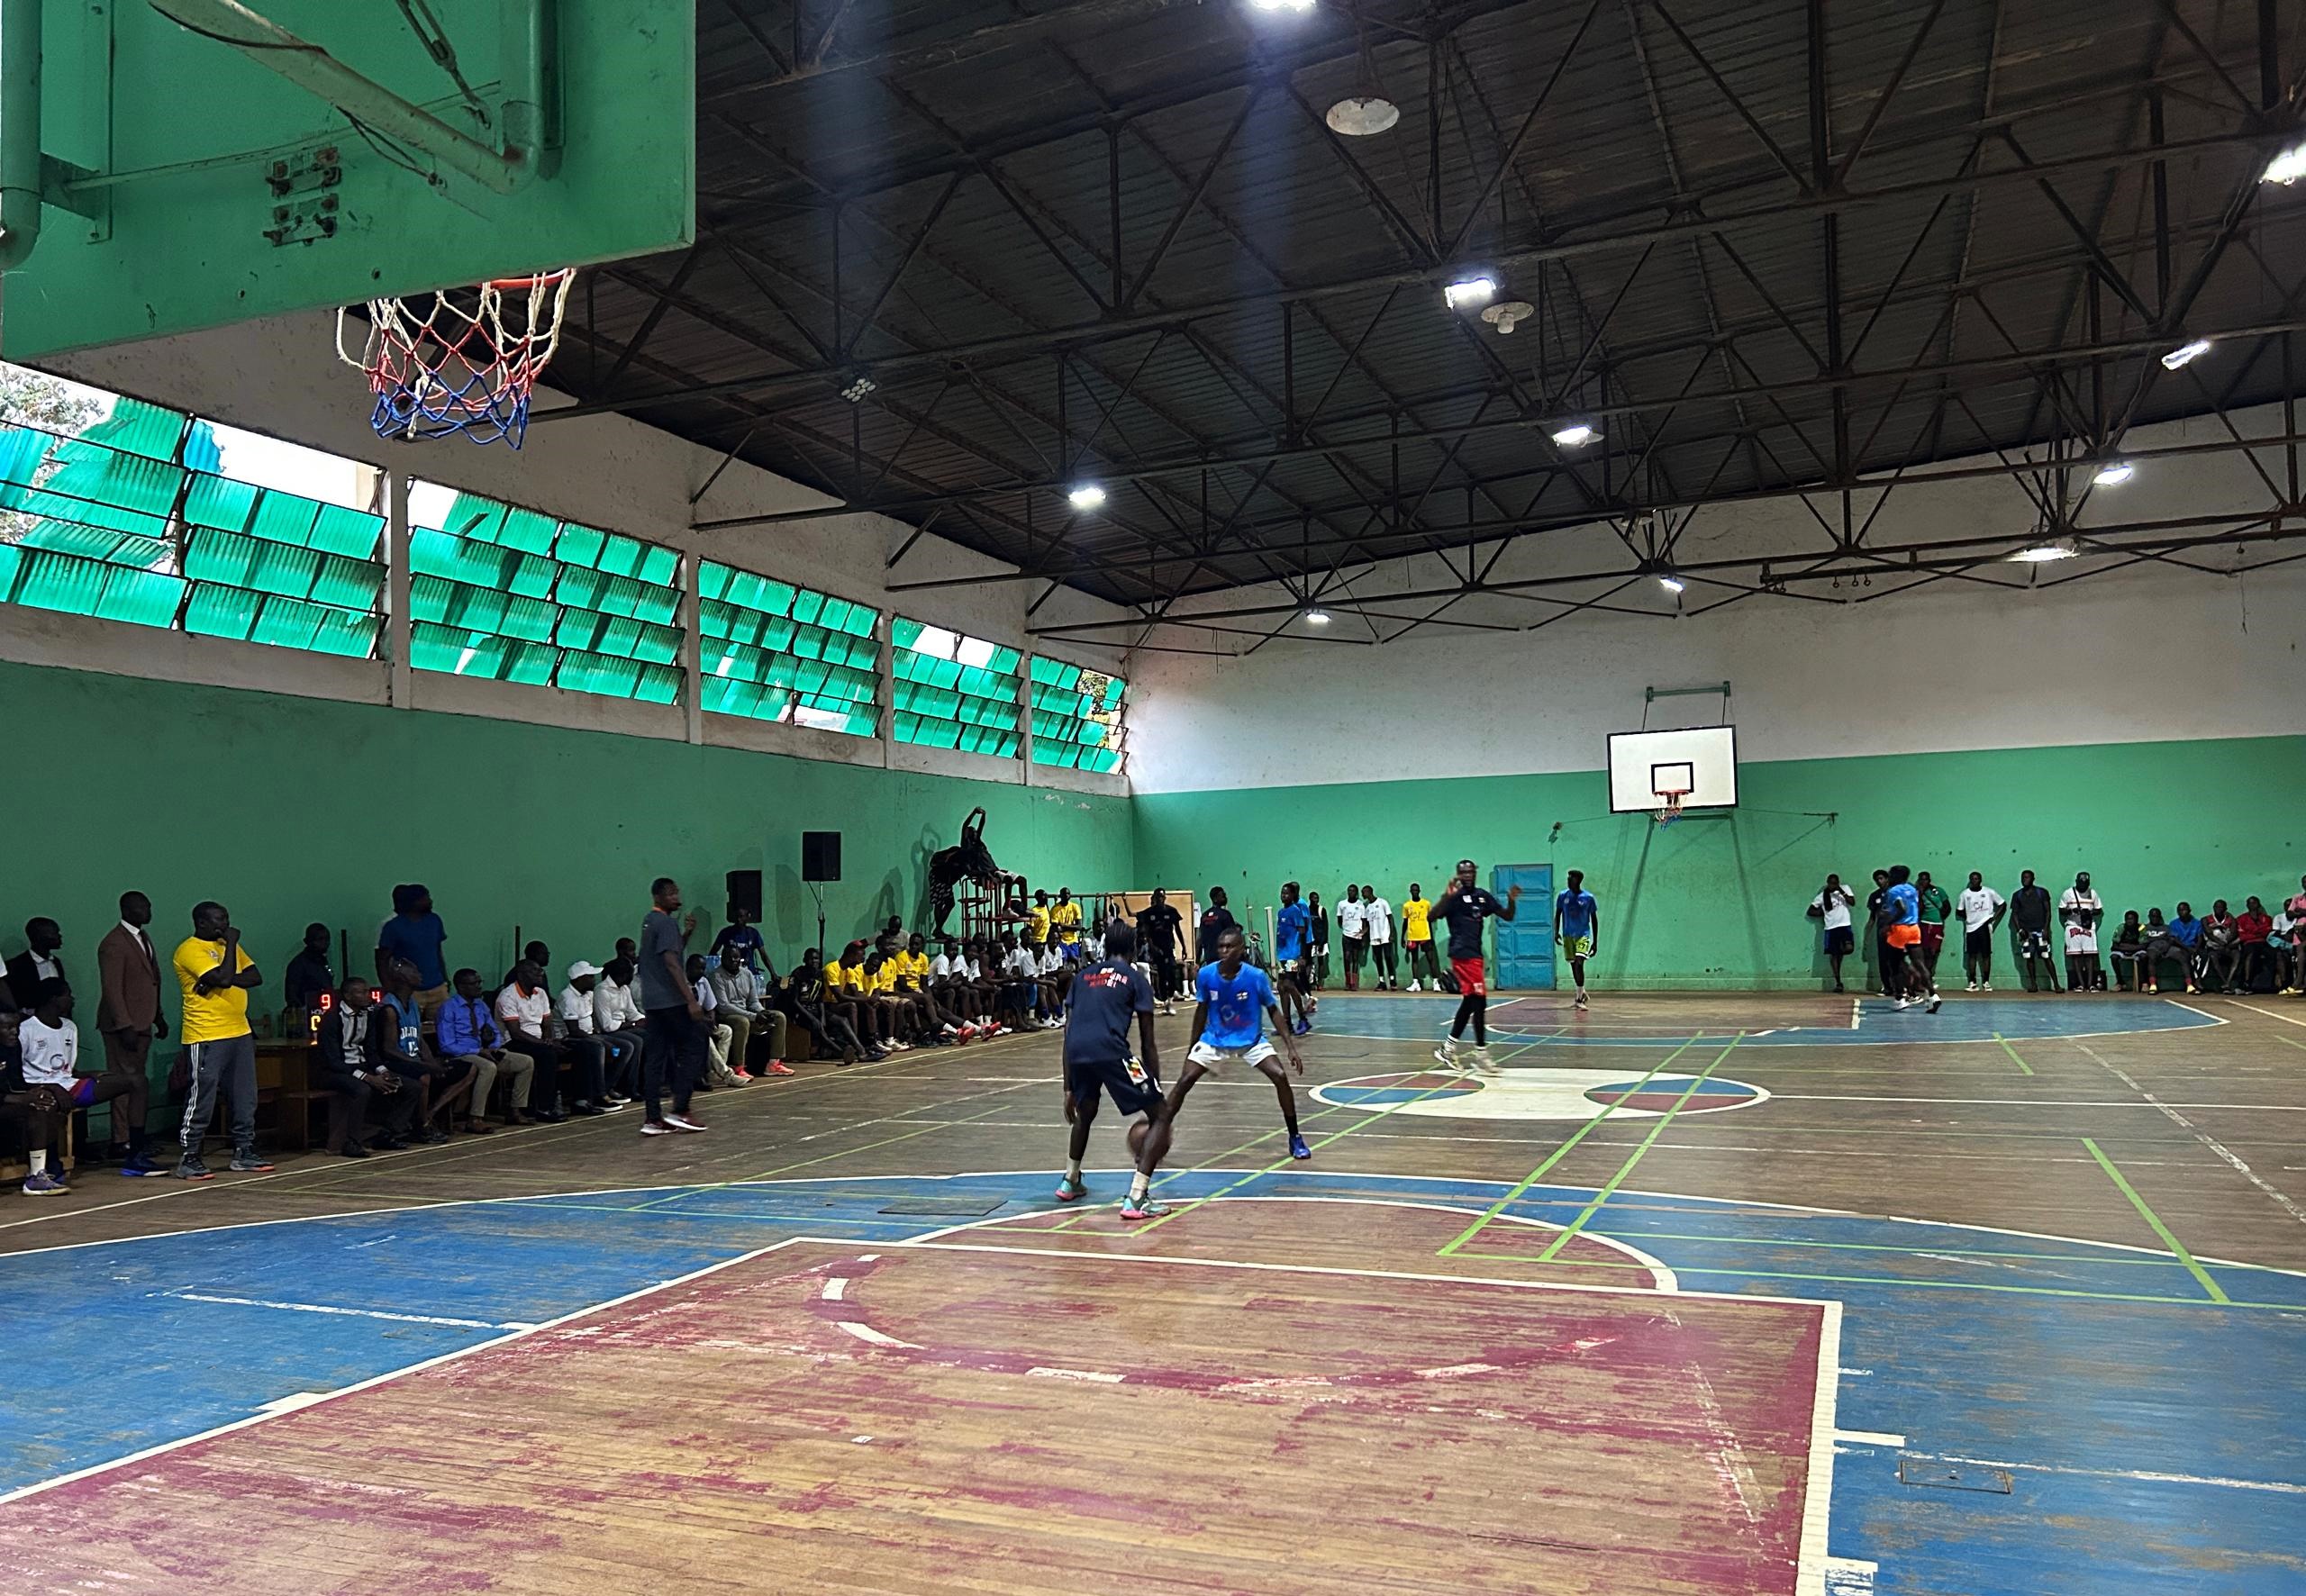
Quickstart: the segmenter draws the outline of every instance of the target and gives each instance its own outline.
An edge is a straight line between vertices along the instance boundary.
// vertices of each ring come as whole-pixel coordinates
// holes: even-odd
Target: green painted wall
[[[2175,904],[2294,890],[2306,864],[2306,828],[2297,821],[2297,794],[2306,788],[2306,738],[2290,737],[1748,764],[1740,769],[1740,808],[1724,818],[1691,817],[1661,830],[1645,816],[1610,817],[1602,772],[1143,795],[1134,799],[1138,875],[1173,886],[1225,884],[1237,907],[1274,903],[1281,880],[1295,877],[1330,902],[1347,880],[1373,882],[1395,902],[1413,878],[1433,894],[1458,857],[1497,862],[1554,862],[1557,875],[1581,867],[1603,909],[1602,955],[1588,975],[1597,985],[1631,987],[1806,986],[1824,978],[1816,926],[1802,911],[1829,869],[1869,891],[1872,868],[1902,861],[1957,890],[1975,867],[2007,896],[2026,867],[2056,891],[2086,867],[2111,911]]]
[[[229,905],[278,1006],[277,980],[312,920],[351,929],[356,964],[364,970],[395,882],[424,881],[450,930],[449,957],[499,976],[523,935],[546,939],[558,960],[607,957],[615,938],[635,931],[655,875],[678,876],[707,929],[723,923],[727,869],[763,867],[768,907],[764,931],[782,964],[815,938],[814,911],[798,878],[799,832],[818,828],[844,832],[845,881],[827,888],[828,938],[835,943],[925,902],[925,863],[976,803],[988,809],[987,842],[1005,867],[1087,891],[1128,884],[1132,848],[1129,802],[592,732],[0,663],[0,699],[9,736],[8,866],[0,875],[0,953],[23,949],[22,923],[36,913],[59,919],[66,935],[65,964],[90,1019],[95,996],[94,950],[126,888],[145,890],[156,903],[155,939],[165,950],[187,931],[189,905],[209,896]]]

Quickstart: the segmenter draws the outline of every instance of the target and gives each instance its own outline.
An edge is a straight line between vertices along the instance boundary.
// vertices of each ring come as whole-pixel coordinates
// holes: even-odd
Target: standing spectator
[[[435,1020],[437,1053],[449,1066],[471,1071],[475,1078],[464,1129],[472,1135],[492,1131],[485,1118],[492,1086],[501,1075],[507,1083],[504,1124],[515,1127],[528,1122],[522,1108],[533,1083],[534,1059],[509,1049],[507,1035],[490,1008],[478,972],[467,967],[454,973],[451,998],[440,1008]]]
[[[257,1092],[253,1033],[247,1016],[248,993],[262,984],[223,904],[204,900],[192,910],[192,935],[176,948],[172,963],[183,994],[181,1034],[188,1075],[177,1176],[188,1180],[207,1180],[213,1175],[200,1155],[220,1091],[231,1098],[234,1151],[229,1168],[239,1173],[261,1173],[275,1166],[257,1154],[254,1124]]]
[[[22,1010],[29,1012],[38,1004],[38,994],[47,982],[65,980],[64,970],[57,956],[64,943],[57,920],[41,916],[28,920],[23,928],[28,949],[5,961],[5,980]]]
[[[167,1172],[150,1158],[148,1123],[150,1086],[149,1058],[153,1041],[167,1037],[167,1026],[160,1009],[160,985],[157,955],[147,931],[153,913],[147,895],[132,890],[119,899],[120,920],[98,943],[97,957],[100,986],[96,1021],[105,1056],[107,1074],[127,1084],[113,1103],[111,1155],[126,1176],[162,1175]]]
[[[1050,926],[1060,953],[1070,962],[1076,957],[1082,936],[1083,914],[1081,905],[1073,899],[1069,886],[1060,888],[1058,899],[1050,911]]]
[[[553,1002],[542,965],[526,955],[514,966],[495,1000],[495,1014],[510,1047],[530,1057],[535,1066],[527,1101],[530,1117],[547,1123],[558,1123],[567,1117],[559,1107],[563,1050],[550,1037]],[[574,1111],[587,1117],[597,1111],[589,1105],[593,1093],[580,1075]],[[544,945],[531,943],[534,950],[549,955]]]
[[[2097,934],[2103,911],[2102,901],[2092,888],[2090,876],[2087,871],[2077,873],[2073,886],[2062,893],[2058,906],[2061,922],[2066,929],[2069,955],[2074,954],[2074,933],[2077,927],[2087,934],[2088,978],[2076,986],[2071,967],[2068,974],[2069,991],[2103,990],[2103,972],[2099,968]]]
[[[1046,944],[1051,935],[1052,915],[1049,894],[1046,890],[1037,890],[1033,895],[1033,903],[1026,911],[1027,939],[1037,948]]]
[[[374,1150],[395,1151],[409,1146],[403,1137],[413,1116],[418,1093],[399,1076],[375,1063],[369,1038],[376,993],[365,979],[355,976],[343,983],[338,1005],[323,1019],[316,1040],[319,1061],[317,1082],[345,1099],[342,1139],[330,1149],[350,1158],[363,1158]]]
[[[1842,962],[1855,949],[1851,915],[1857,901],[1853,891],[1842,883],[1837,873],[1829,873],[1823,886],[1807,909],[1808,916],[1821,921],[1823,950],[1829,960],[1836,993],[1845,993]]]
[[[2245,911],[2236,920],[2240,981],[2244,991],[2254,993],[2257,990],[2257,979],[2262,971],[2272,980],[2274,972],[2270,942],[2274,924],[2260,898],[2252,895],[2247,899]]]
[[[2268,942],[2274,966],[2277,988],[2281,995],[2300,996],[2300,976],[2297,942],[2299,924],[2285,907],[2283,911],[2274,915]]]
[[[2138,912],[2133,910],[2127,911],[2113,938],[2110,952],[2116,984],[2122,991],[2143,991],[2147,984],[2147,972],[2144,965],[2146,935]]]
[[[572,962],[556,1003],[559,1041],[579,1074],[580,1109],[587,1102],[604,1112],[614,1112],[631,1102],[629,1088],[637,1082],[642,1051],[638,1035],[610,1035],[602,1030],[595,995],[603,967],[582,959]]]
[[[1338,929],[1344,947],[1345,990],[1358,990],[1360,971],[1368,951],[1366,912],[1359,884],[1348,883],[1338,908]]]
[[[1363,884],[1363,908],[1366,933],[1370,948],[1373,977],[1377,990],[1397,990],[1399,983],[1392,904],[1376,894],[1373,883]]]
[[[1565,890],[1557,894],[1554,908],[1554,933],[1556,941],[1570,963],[1575,993],[1573,1008],[1580,1011],[1589,1008],[1589,998],[1585,982],[1585,964],[1598,950],[1598,904],[1593,895],[1584,890],[1583,871],[1569,871]]]
[[[2225,899],[2215,900],[2211,914],[2203,917],[2201,923],[2201,945],[2207,977],[2205,984],[2215,982],[2214,990],[2230,993],[2235,984],[2239,957],[2239,929]]]
[[[1875,956],[1876,990],[1883,995],[1898,995],[1890,992],[1893,974],[1902,962],[1902,956],[1894,956],[1887,938],[1890,922],[1884,908],[1891,884],[1889,870],[1877,868],[1873,874],[1874,889],[1866,900],[1868,940]]]
[[[1180,988],[1179,942],[1182,933],[1182,915],[1168,901],[1165,890],[1156,889],[1148,906],[1136,916],[1136,925],[1142,946],[1151,964],[1155,989],[1164,1014],[1175,1013],[1175,999]]]
[[[2306,876],[2301,876],[2301,891],[2285,902],[2283,917],[2290,922],[2285,934],[2289,947],[2291,971],[2290,977],[2283,983],[2283,994],[2296,996],[2306,991],[2306,949],[2301,949],[2301,938],[2306,936]]]
[[[1423,982],[1430,981],[1431,990],[1440,991],[1439,966],[1432,939],[1430,918],[1432,904],[1423,896],[1421,884],[1412,883],[1401,908],[1410,979],[1407,990],[1412,993],[1421,991]]]
[[[389,986],[385,972],[393,958],[406,958],[414,968],[419,984],[415,996],[423,1020],[431,1022],[449,995],[449,976],[442,950],[446,937],[444,923],[434,911],[431,896],[425,885],[411,884],[393,888],[394,914],[381,923],[377,939],[377,962],[380,980]]]
[[[308,1015],[321,1007],[322,996],[337,990],[330,953],[331,932],[326,925],[315,921],[305,928],[302,948],[286,966],[283,980],[285,1009],[295,1014]]]
[[[1956,905],[1965,929],[1964,967],[1969,992],[1991,992],[1993,940],[2007,906],[1998,892],[1984,884],[1981,872],[1972,871]]]
[[[1329,972],[1330,941],[1331,917],[1317,891],[1308,894],[1307,904],[1309,914],[1309,977],[1315,993],[1325,988]],[[1172,1015],[1176,1012],[1174,1004],[1164,1003],[1163,1013]]]
[[[2186,991],[2194,991],[2192,949],[2178,940],[2172,927],[2165,922],[2159,906],[2150,908],[2142,929],[2143,941],[2138,968],[2145,993],[2153,993],[2159,992],[2159,969],[2165,961],[2178,964]]]
[[[646,1116],[641,1129],[644,1135],[703,1131],[706,1127],[690,1116],[691,1093],[704,1069],[707,1043],[704,1012],[684,969],[684,945],[695,928],[693,913],[681,922],[673,917],[683,907],[680,888],[672,877],[658,877],[651,885],[652,906],[644,918],[640,942],[639,980],[645,1020],[644,1091]],[[669,1111],[663,1111],[662,1100],[668,1086],[672,1101]]]
[[[368,1035],[370,1053],[377,1066],[395,1074],[416,1096],[413,1120],[418,1140],[432,1146],[448,1141],[449,1134],[437,1121],[440,1116],[454,1120],[457,1109],[467,1102],[478,1076],[469,1068],[459,1074],[440,1060],[423,1034],[415,966],[404,958],[387,960],[382,1006],[372,1014]]]
[[[748,970],[757,974],[765,966],[767,952],[764,939],[749,914],[740,910],[732,913],[731,922],[717,932],[710,950],[713,961],[717,963],[723,953],[732,948],[738,951],[740,961]]]
[[[749,1037],[763,1038],[767,1054],[759,1074],[765,1076],[789,1076],[794,1073],[784,1061],[787,1040],[787,1017],[767,1002],[754,969],[742,958],[743,948],[725,944],[721,950],[717,966],[707,972],[720,1013],[733,1030],[741,1020]],[[739,1064],[746,1062],[745,1049],[732,1048]]]
[[[1920,917],[1921,954],[1934,991],[1937,968],[1946,936],[1946,921],[1952,910],[1952,903],[1945,891],[1935,884],[1930,872],[1923,870],[1916,876],[1916,884]]]
[[[2041,963],[2040,979],[2053,993],[2060,991],[2049,940],[2049,929],[2053,904],[2047,891],[2037,884],[2034,871],[2021,871],[2021,885],[2010,902],[2010,916],[2022,981],[2026,991],[2037,992],[2036,960]]]
[[[2183,952],[2181,961],[2185,975],[2185,991],[2190,993],[2197,993],[2205,972],[2202,920],[2193,914],[2189,902],[2180,901],[2169,926],[2170,934]]]
[[[1237,922],[1228,908],[1228,897],[1224,888],[1213,885],[1210,890],[1207,907],[1201,917],[1196,945],[1198,960],[1202,964],[1215,962],[1217,943],[1224,931],[1236,926]]]

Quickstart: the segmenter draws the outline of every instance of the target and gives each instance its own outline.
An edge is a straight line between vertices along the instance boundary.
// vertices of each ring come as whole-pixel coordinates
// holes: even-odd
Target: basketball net
[[[474,289],[368,301],[369,328],[358,356],[346,348],[346,311],[339,311],[337,338],[340,358],[365,371],[376,401],[370,422],[379,436],[405,441],[461,434],[478,444],[502,442],[517,450],[523,440],[532,386],[555,353],[574,268],[562,268],[533,276],[489,281]]]
[[[1664,806],[1654,812],[1653,816],[1656,824],[1660,827],[1671,825],[1682,817],[1684,801],[1687,795],[1686,792],[1668,792],[1657,794],[1665,800]]]

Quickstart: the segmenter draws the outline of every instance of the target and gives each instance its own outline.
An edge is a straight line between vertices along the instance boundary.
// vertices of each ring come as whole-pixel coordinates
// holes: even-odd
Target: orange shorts
[[[1884,939],[1888,946],[1901,949],[1911,948],[1919,945],[1920,939],[1920,927],[1917,924],[1890,926],[1884,929]]]

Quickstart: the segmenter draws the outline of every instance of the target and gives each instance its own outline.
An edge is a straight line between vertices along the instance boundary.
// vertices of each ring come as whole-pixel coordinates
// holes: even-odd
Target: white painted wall
[[[1377,567],[1325,598],[1338,641],[1278,640],[1238,658],[1144,652],[1130,676],[1137,792],[1194,791],[1602,769],[1607,733],[1643,725],[1645,688],[1731,682],[1741,761],[2306,733],[2306,562],[2249,576],[2202,575],[2152,562],[2056,588],[2010,592],[1948,579],[1878,602],[1828,603],[1758,594],[1703,616],[1674,617],[1671,598],[1646,579],[1613,600],[1651,613],[1569,615],[1549,603],[1482,595],[1444,612],[1510,630],[1421,629],[1390,645],[1350,646],[1367,630],[1353,606],[1413,615],[1438,603],[1399,598],[1459,580],[1432,559]],[[2148,464],[2118,498],[2102,489],[2083,520],[2152,519],[2261,511],[2272,496],[2239,455]],[[2020,488],[2008,479],[1902,489],[1884,505],[1869,540],[1885,545],[1926,536],[2023,535],[2034,514]],[[1796,500],[1702,510],[1681,548],[1685,558],[1820,547],[1823,534]],[[1606,530],[1579,529],[1518,544],[1492,575],[1497,581],[1601,568],[1624,553]],[[1652,728],[1714,721],[1719,699],[1677,697],[1649,706]],[[2202,440],[2219,425],[2213,419],[2136,432],[2138,448]],[[1200,599],[1184,609],[1252,608],[1286,599],[1266,589]],[[2281,431],[2279,412],[2236,418],[2246,437]],[[1196,631],[1158,639],[1222,649],[1230,640]],[[1856,602],[1894,585],[1887,576],[1835,596]],[[1691,608],[1728,594],[1693,582],[1684,601]],[[2286,481],[2281,450],[2257,454],[2275,484]],[[1281,622],[1269,615],[1228,622],[1266,630]],[[1600,591],[1583,585],[1557,591],[1573,599]]]
[[[888,584],[1008,569],[933,534],[921,538],[893,572],[885,566],[912,529],[875,514],[697,534],[692,521],[838,505],[838,501],[742,462],[731,463],[696,506],[689,502],[720,464],[720,455],[616,414],[533,424],[521,450],[448,441],[387,445],[371,431],[366,382],[335,356],[333,316],[301,315],[73,354],[47,364],[59,374],[251,431],[686,550],[982,638],[1106,669],[1122,669],[1120,654],[1092,640],[1076,644],[1029,637],[1025,610],[1037,589],[1019,583],[890,594]],[[0,657],[32,663],[188,680],[675,739],[689,735],[684,709],[413,671],[395,696],[385,663],[323,660],[284,650],[0,607]],[[1125,778],[1002,762],[948,750],[890,745],[767,722],[705,715],[702,740],[765,751],[1103,793],[1126,793]],[[1124,612],[1070,590],[1059,590],[1032,617],[1036,625],[1111,619]],[[571,403],[540,387],[538,412]]]

